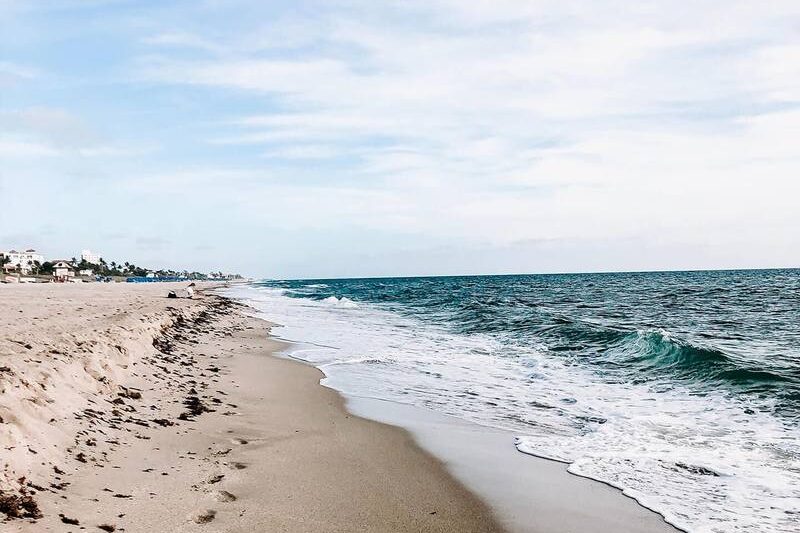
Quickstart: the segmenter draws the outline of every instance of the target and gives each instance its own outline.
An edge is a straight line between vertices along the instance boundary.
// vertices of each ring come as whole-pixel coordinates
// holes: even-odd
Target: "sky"
[[[228,0],[0,0],[0,249],[35,247],[51,257],[71,257],[88,247],[109,259],[153,267],[235,271],[251,276],[285,278],[782,267],[800,266],[800,1],[674,1],[557,0],[260,1]]]

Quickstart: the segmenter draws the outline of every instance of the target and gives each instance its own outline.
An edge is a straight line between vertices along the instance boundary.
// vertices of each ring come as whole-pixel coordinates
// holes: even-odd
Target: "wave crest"
[[[321,300],[325,304],[341,308],[356,308],[359,306],[354,302],[346,297],[337,298],[336,296],[330,296]]]
[[[768,370],[743,367],[732,355],[712,347],[702,346],[675,337],[665,330],[640,330],[624,336],[618,344],[609,351],[614,363],[636,366],[639,370],[654,374],[667,372],[673,376],[704,381],[724,381],[742,385],[761,385],[782,382],[786,379]]]

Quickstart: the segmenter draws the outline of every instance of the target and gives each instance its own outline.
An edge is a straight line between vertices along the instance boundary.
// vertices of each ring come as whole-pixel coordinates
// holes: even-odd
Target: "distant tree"
[[[37,276],[40,272],[41,268],[41,262],[37,260],[34,260],[32,266],[32,270]]]
[[[151,269],[137,265],[129,261],[120,262],[114,261],[107,262],[102,256],[96,264],[87,262],[82,257],[79,262],[76,258],[72,258],[73,265],[79,270],[91,270],[96,274],[100,276],[128,276],[145,277],[151,272],[159,277],[182,277],[195,280],[207,280],[209,275],[198,271],[165,269]],[[221,270],[217,273],[212,272],[211,274],[221,278],[225,276]],[[44,273],[46,262],[39,268]],[[51,267],[48,271],[52,271]]]
[[[74,265],[78,264],[78,262],[76,258],[74,257],[72,257],[70,262],[73,266]]]
[[[44,262],[43,262],[39,268],[39,273],[44,275],[48,275],[53,273],[54,267],[53,269],[54,265],[52,262],[46,261]]]

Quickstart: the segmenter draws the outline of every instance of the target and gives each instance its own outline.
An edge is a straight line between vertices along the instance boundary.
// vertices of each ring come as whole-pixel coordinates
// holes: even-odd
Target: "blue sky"
[[[273,2],[252,1],[0,0],[0,248],[35,246],[51,256],[71,256],[88,247],[111,259],[182,268],[237,270],[250,275],[288,277],[489,273],[797,266],[800,262],[800,31],[800,4],[794,1],[592,2],[485,0]]]

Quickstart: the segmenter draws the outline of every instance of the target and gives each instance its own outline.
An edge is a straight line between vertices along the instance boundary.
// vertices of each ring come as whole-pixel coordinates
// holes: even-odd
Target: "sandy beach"
[[[247,308],[211,293],[207,284],[193,300],[164,298],[169,286],[112,284],[0,286],[0,444],[3,448],[3,531],[227,531],[602,531],[670,531],[660,519],[608,487],[567,475],[559,465],[545,466],[518,454],[537,490],[531,495],[533,514],[521,517],[502,504],[504,492],[523,496],[530,487],[462,468],[481,456],[483,434],[443,423],[415,436],[403,429],[350,414],[341,395],[318,384],[323,374],[314,367],[272,355],[284,345],[268,336],[269,324],[247,315]],[[430,437],[443,430],[463,440],[445,463],[431,455]],[[478,488],[501,484],[500,499],[476,495],[461,482],[476,480]],[[490,453],[484,469],[512,477],[516,463],[492,469]]]
[[[0,530],[25,532],[95,530],[138,532],[142,531],[501,531],[490,510],[449,475],[439,462],[416,446],[404,430],[348,415],[338,394],[319,385],[320,371],[285,359],[268,357],[280,344],[267,338],[267,323],[244,316],[228,301],[205,294],[192,301],[165,299],[167,286],[91,285],[2,286],[2,366],[0,403],[4,495],[29,496],[35,504],[20,507],[21,519],[4,521]]]
[[[800,2],[550,1],[0,0],[0,533],[111,532],[800,533],[800,161],[795,138],[800,125]]]

